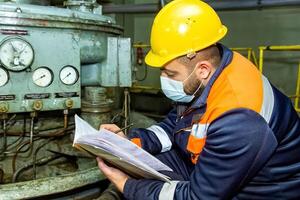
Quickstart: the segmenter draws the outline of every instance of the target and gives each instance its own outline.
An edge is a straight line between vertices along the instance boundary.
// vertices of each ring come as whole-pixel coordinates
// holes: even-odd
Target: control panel
[[[38,111],[61,110],[67,109],[80,108],[80,47],[72,34],[68,33],[60,33],[49,31],[35,31],[33,30],[29,32],[25,31],[23,35],[8,35],[4,34],[0,35],[0,113],[13,113]]]

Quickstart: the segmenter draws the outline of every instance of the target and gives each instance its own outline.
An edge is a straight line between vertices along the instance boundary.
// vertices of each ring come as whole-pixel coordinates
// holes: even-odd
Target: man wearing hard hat
[[[152,26],[151,39],[151,49],[146,58],[147,65],[161,68],[161,87],[166,96],[176,102],[176,106],[163,121],[146,129],[133,129],[128,138],[135,143],[158,158],[174,170],[173,181],[166,183],[160,181],[143,179],[138,180],[129,177],[120,170],[107,166],[102,160],[98,159],[99,167],[124,195],[125,199],[148,200],[159,199],[163,200],[174,199],[180,200],[195,199],[300,199],[300,120],[289,99],[274,87],[256,68],[252,63],[239,54],[230,50],[217,42],[226,35],[227,29],[221,22],[214,10],[207,4],[199,0],[174,0],[163,8],[156,17]],[[101,126],[113,131],[119,129],[114,125]]]

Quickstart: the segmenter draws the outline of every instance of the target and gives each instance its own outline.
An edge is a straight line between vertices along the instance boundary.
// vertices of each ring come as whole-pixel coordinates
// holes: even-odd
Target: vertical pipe
[[[63,111],[64,117],[64,128],[65,130],[68,126],[68,112],[69,114],[68,109],[66,109]]]
[[[259,47],[259,70],[262,74],[263,72],[263,61],[264,51],[264,47]]]
[[[252,49],[250,48],[248,49],[247,50],[247,56],[248,60],[251,60],[251,55]]]
[[[258,63],[255,55],[255,53],[252,49],[252,57],[255,65],[258,67]]]
[[[33,140],[34,126],[34,116],[31,117],[30,126],[30,146],[32,146]]]
[[[127,127],[129,122],[129,111],[128,104],[129,92],[128,88],[125,88],[124,93],[124,107],[125,123],[125,127]],[[127,135],[128,131],[126,128],[124,131],[125,135]]]
[[[298,71],[298,75],[297,82],[296,91],[295,106],[296,109],[299,113],[299,103],[300,89],[300,62],[299,60]]]
[[[0,160],[3,160],[5,157],[5,152],[7,148],[7,129],[6,124],[6,120],[4,117],[3,122],[3,138],[2,136],[3,140],[3,144],[0,154],[1,155]]]
[[[165,6],[165,1],[164,0],[160,0],[160,4],[161,8]]]

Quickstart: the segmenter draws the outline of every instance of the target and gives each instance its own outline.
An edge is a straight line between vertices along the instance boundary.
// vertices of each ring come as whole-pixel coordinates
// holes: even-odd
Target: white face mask
[[[201,81],[201,83],[194,93],[193,95],[189,95],[184,92],[184,85],[183,83],[191,76],[194,71],[183,81],[177,81],[166,77],[160,76],[161,86],[161,88],[164,94],[170,99],[177,102],[183,102],[187,103],[192,101],[193,100],[195,96],[194,96],[199,90],[203,84],[203,81]]]

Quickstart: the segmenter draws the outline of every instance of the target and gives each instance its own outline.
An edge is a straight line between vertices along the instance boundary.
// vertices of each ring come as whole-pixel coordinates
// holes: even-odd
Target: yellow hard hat
[[[174,0],[162,8],[155,18],[152,27],[150,43],[151,43],[151,49],[146,56],[145,61],[148,65],[155,67],[162,67],[163,65],[177,57],[190,54],[210,46],[217,42],[225,36],[227,32],[227,28],[221,23],[220,19],[214,10],[207,4],[200,0]]]

